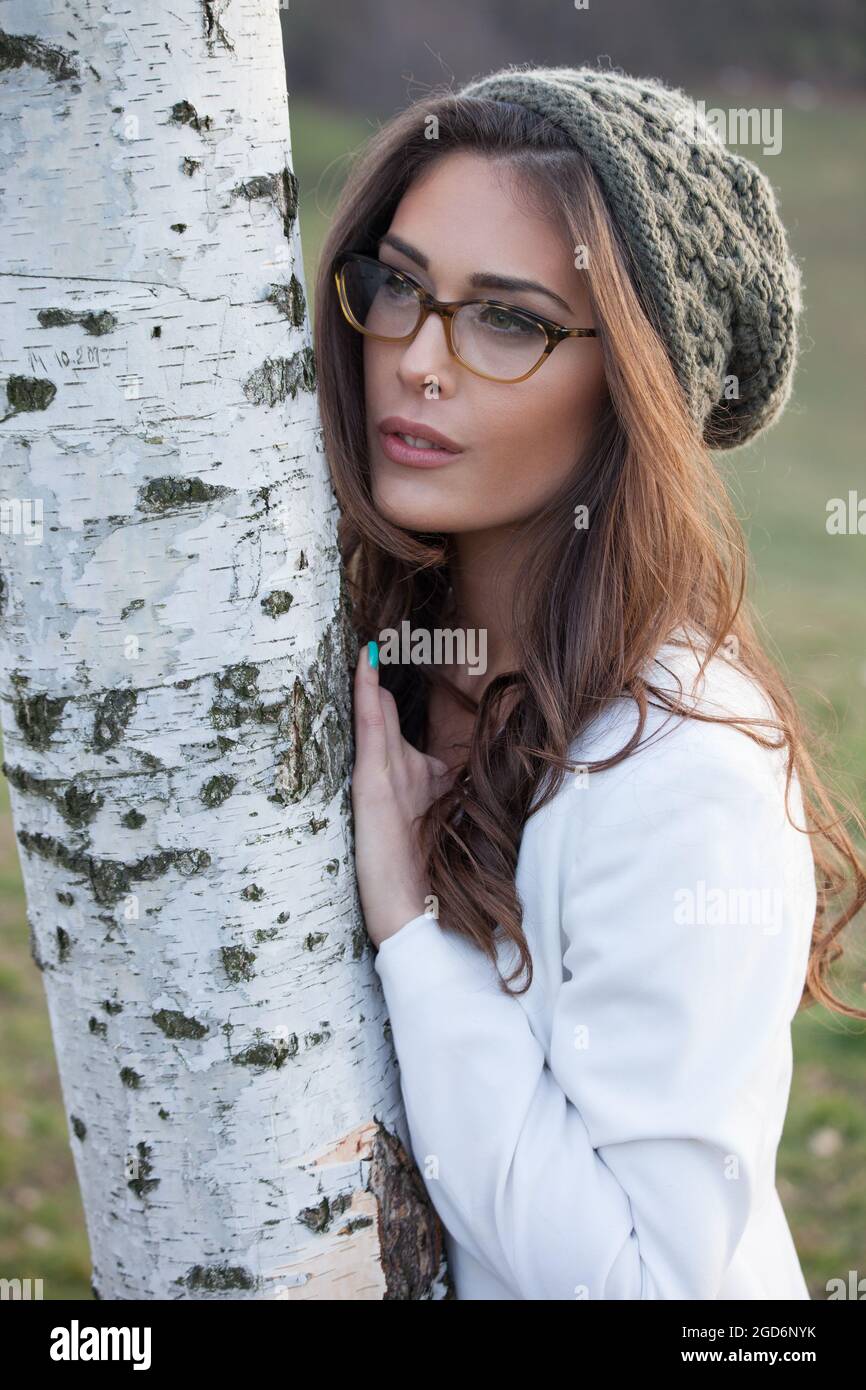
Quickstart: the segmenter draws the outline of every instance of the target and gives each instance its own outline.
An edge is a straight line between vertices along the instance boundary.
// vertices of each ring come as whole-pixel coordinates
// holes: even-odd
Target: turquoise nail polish
[[[379,659],[378,644],[375,640],[371,640],[367,643],[369,664],[372,669],[377,668]]]

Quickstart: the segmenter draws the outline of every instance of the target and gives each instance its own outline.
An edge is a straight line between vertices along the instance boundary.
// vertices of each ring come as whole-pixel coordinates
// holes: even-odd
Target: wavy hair
[[[704,440],[696,429],[666,351],[646,287],[588,161],[553,124],[512,103],[464,98],[440,87],[386,123],[364,147],[349,173],[321,252],[315,295],[315,349],[323,440],[341,513],[339,535],[354,633],[363,641],[408,619],[413,631],[449,626],[455,616],[449,575],[454,553],[449,536],[400,529],[378,513],[372,501],[365,420],[362,337],[344,321],[334,292],[332,258],[344,247],[373,255],[407,186],[446,153],[465,149],[510,166],[517,186],[542,214],[554,217],[567,247],[591,246],[586,282],[599,328],[608,394],[564,486],[520,530],[528,557],[514,591],[512,628],[517,668],[494,677],[476,702],[435,667],[385,664],[379,678],[395,697],[405,738],[424,749],[430,685],[441,681],[477,717],[465,758],[449,790],[433,802],[419,826],[440,919],[470,938],[495,962],[497,928],[516,948],[520,960],[506,983],[525,971],[524,992],[532,981],[532,966],[515,879],[521,832],[529,815],[552,798],[573,766],[567,759],[571,743],[610,700],[631,695],[640,715],[633,736],[615,756],[585,766],[597,771],[627,758],[641,739],[649,699],[685,717],[732,723],[765,748],[787,746],[786,805],[794,771],[800,787],[816,870],[818,901],[801,1008],[819,1001],[838,1013],[866,1019],[866,1012],[836,999],[827,985],[827,968],[843,953],[838,934],[866,902],[866,877],[845,822],[865,828],[851,800],[828,792],[807,750],[814,738],[773,660],[762,650],[746,593],[749,565],[744,533],[710,449],[725,444],[725,406],[714,409]],[[706,637],[705,665],[724,645],[770,697],[775,720],[701,715],[647,680],[647,664],[679,628],[698,630]],[[572,523],[578,503],[587,506],[592,524],[581,532]]]

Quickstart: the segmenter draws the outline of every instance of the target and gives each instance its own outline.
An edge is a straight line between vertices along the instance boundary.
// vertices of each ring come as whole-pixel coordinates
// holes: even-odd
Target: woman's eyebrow
[[[573,312],[570,305],[553,291],[537,282],[521,278],[505,276],[494,272],[483,271],[470,274],[467,282],[472,288],[483,289],[495,289],[509,291],[531,291],[545,295],[552,300],[569,314]],[[395,235],[387,233],[379,239],[379,246],[389,245],[425,270],[429,269],[429,259],[419,250]]]

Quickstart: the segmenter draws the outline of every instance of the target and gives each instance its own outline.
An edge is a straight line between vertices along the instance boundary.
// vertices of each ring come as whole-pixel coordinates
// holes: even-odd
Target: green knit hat
[[[703,119],[691,97],[656,80],[587,66],[542,68],[513,64],[463,87],[456,95],[516,103],[555,123],[583,151],[599,179],[613,217],[629,245],[656,324],[688,400],[690,412],[709,447],[734,448],[757,435],[779,416],[791,393],[797,350],[797,317],[801,308],[800,270],[789,249],[771,184],[755,164],[728,149]]]

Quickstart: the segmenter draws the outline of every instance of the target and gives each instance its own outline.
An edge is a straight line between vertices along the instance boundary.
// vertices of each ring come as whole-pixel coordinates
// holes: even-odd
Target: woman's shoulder
[[[663,755],[716,756],[735,757],[737,762],[765,766],[772,751],[764,748],[729,722],[732,718],[777,743],[781,736],[776,728],[751,721],[777,719],[770,698],[756,678],[741,665],[729,648],[720,648],[708,659],[709,644],[706,639],[680,628],[658,650],[643,670],[648,689],[646,717],[639,743],[625,761],[633,772],[639,765],[648,766]],[[594,761],[611,757],[629,741],[638,726],[639,710],[635,698],[626,695],[610,701],[594,720],[572,741],[570,755]],[[670,709],[669,698],[681,709]]]
[[[783,817],[788,748],[776,726],[751,722],[777,718],[767,692],[729,651],[721,649],[707,661],[708,643],[680,628],[658,650],[645,669],[649,691],[644,725],[637,745],[623,758],[609,767],[596,766],[618,755],[634,736],[639,720],[638,702],[631,696],[613,699],[570,744],[569,757],[575,767],[549,805],[553,816],[565,814],[572,825],[582,820],[581,809],[598,824],[608,810],[614,820],[636,811],[657,823],[675,807],[690,806],[704,822],[711,822],[721,803],[739,809],[757,825],[765,817],[775,824]],[[798,808],[799,786],[794,772],[791,808]],[[663,696],[668,695],[683,709],[671,710]],[[575,800],[577,790],[591,794]],[[752,730],[763,743],[743,730]]]
[[[775,718],[769,695],[732,659],[719,654],[703,664],[699,653],[672,641],[659,650],[653,663],[656,688],[676,695],[691,714],[672,713],[661,700],[650,706],[640,744],[611,767],[595,766],[620,752],[637,727],[636,701],[620,701],[570,746],[575,767],[550,800],[528,819],[525,850],[527,882],[545,873],[559,877],[563,902],[581,898],[604,918],[625,887],[650,912],[654,902],[663,918],[678,892],[697,891],[702,883],[727,900],[762,895],[783,901],[802,931],[793,934],[799,948],[811,930],[815,899],[814,863],[809,835],[804,834],[804,805],[796,770],[787,784],[787,749],[777,728],[748,724],[751,719]],[[733,716],[777,747],[762,745],[734,724],[716,721],[718,716]]]

